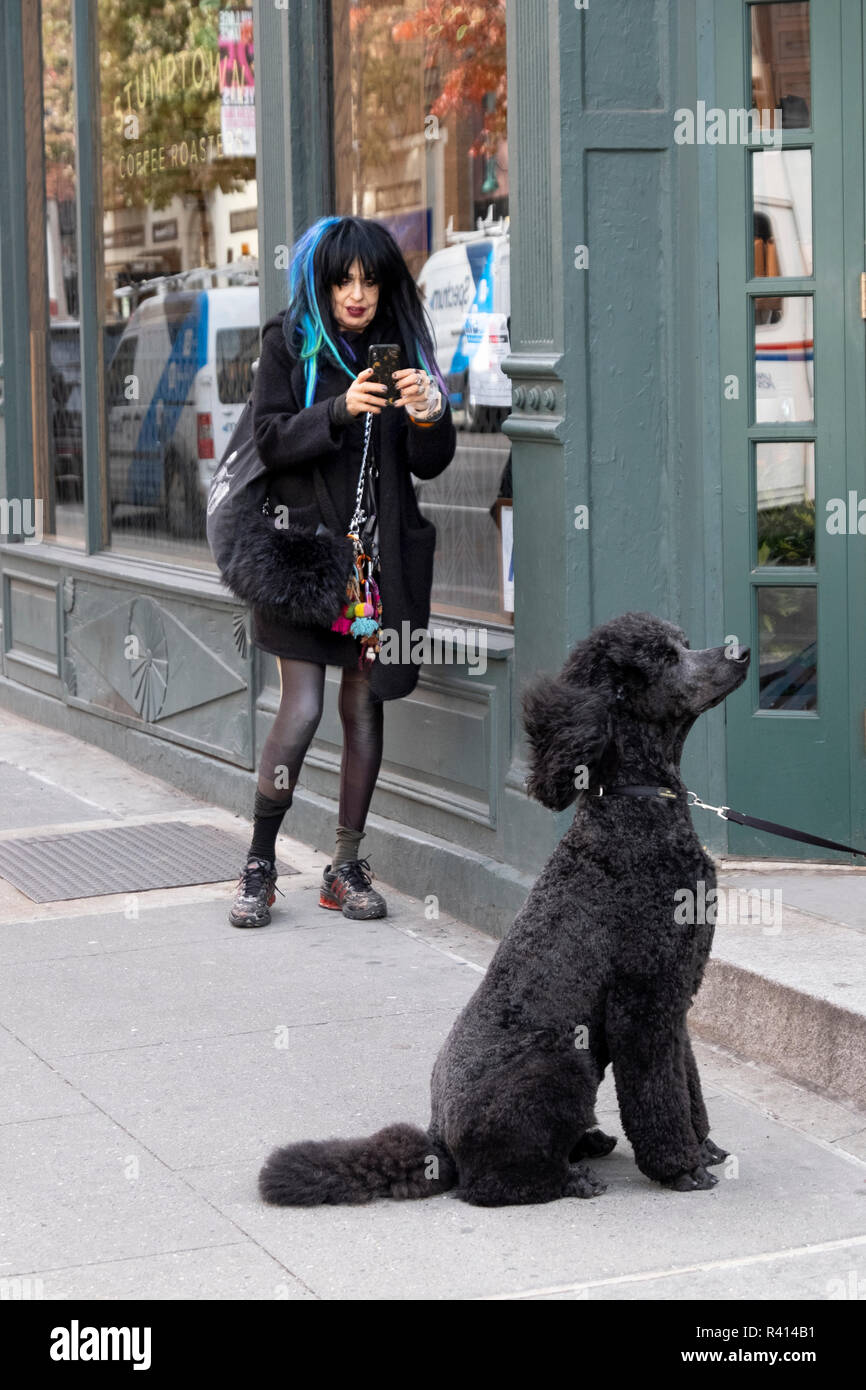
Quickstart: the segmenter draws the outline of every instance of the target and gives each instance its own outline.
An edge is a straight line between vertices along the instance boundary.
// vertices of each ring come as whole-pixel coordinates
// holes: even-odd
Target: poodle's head
[[[625,764],[637,782],[642,761],[655,777],[661,764],[677,764],[686,735],[699,715],[720,702],[745,680],[750,658],[749,650],[730,645],[692,651],[684,633],[678,626],[647,613],[630,613],[599,626],[573,649],[558,677],[538,677],[523,693],[523,710],[530,750],[531,772],[526,786],[530,794],[552,809],[562,810],[574,800],[581,785],[576,771],[583,768],[591,781],[609,777]]]

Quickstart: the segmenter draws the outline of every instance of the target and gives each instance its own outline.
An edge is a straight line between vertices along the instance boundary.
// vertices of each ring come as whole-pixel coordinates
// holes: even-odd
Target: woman
[[[439,475],[452,460],[457,442],[445,383],[436,365],[432,339],[418,290],[395,239],[382,225],[367,219],[327,217],[316,223],[292,249],[289,309],[265,323],[254,393],[254,433],[260,455],[269,470],[271,508],[286,507],[288,520],[315,531],[319,525],[345,536],[354,513],[367,428],[369,436],[363,508],[371,520],[365,528],[366,548],[378,558],[373,572],[380,592],[382,636],[425,629],[429,619],[435,528],[420,515],[410,475],[427,480]],[[409,695],[418,680],[418,664],[411,661],[411,642],[385,641],[372,661],[369,642],[341,631],[271,621],[253,606],[253,643],[279,658],[281,703],[263,750],[254,805],[254,833],[229,919],[237,927],[267,925],[276,890],[275,841],[322,712],[326,665],[342,667],[339,703],[343,741],[335,851],[323,877],[319,904],[357,920],[387,915],[385,899],[371,886],[370,862],[357,856],[382,757],[383,701]],[[370,381],[372,370],[366,366],[370,344],[399,343],[402,357],[393,378],[401,394],[394,405],[383,402],[388,387]]]

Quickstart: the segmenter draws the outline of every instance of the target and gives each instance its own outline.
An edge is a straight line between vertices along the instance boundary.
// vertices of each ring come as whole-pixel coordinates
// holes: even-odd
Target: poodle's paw
[[[722,1163],[730,1154],[726,1151],[717,1146],[708,1136],[700,1146],[700,1159],[702,1166],[707,1167]]]
[[[607,1185],[599,1180],[592,1171],[582,1164],[581,1164],[572,1166],[563,1188],[562,1197],[590,1198],[601,1195],[607,1190]]]
[[[677,1191],[686,1192],[698,1190],[709,1190],[718,1183],[718,1177],[707,1172],[703,1166],[699,1166],[689,1171],[684,1171],[672,1179],[665,1181],[663,1185]]]
[[[612,1151],[617,1142],[616,1137],[607,1135],[598,1128],[585,1131],[569,1155],[570,1162],[575,1162],[582,1158],[592,1158],[606,1156]]]

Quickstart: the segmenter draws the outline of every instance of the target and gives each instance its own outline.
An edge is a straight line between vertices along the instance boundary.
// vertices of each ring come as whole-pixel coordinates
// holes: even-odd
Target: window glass
[[[813,711],[817,708],[818,692],[817,651],[817,591],[815,587],[774,586],[759,588],[758,593],[759,664],[760,709]]]
[[[249,390],[249,367],[258,347],[259,316],[253,30],[252,7],[214,4],[141,5],[140,0],[99,0],[104,272],[102,312],[109,344],[106,349],[105,432],[112,549],[190,563],[212,564],[205,536],[205,502],[211,481]]]
[[[751,6],[752,78],[752,104],[764,114],[781,110],[781,124],[783,128],[807,128],[811,122],[810,46],[809,41],[809,4],[798,0],[796,3],[759,3]],[[768,124],[770,117],[766,116],[763,123]]]
[[[454,463],[437,479],[417,484],[420,508],[438,527],[433,611],[503,622],[510,621],[509,585],[501,582],[503,547],[509,545],[510,527],[498,499],[511,497],[510,444],[500,427],[511,407],[511,385],[500,366],[510,349],[509,207],[505,17],[505,0],[490,0],[464,7],[438,0],[383,5],[334,0],[333,10],[336,213],[374,218],[391,228],[422,291],[431,322],[440,370],[446,379],[459,437]]]
[[[43,502],[42,534],[66,544],[80,546],[84,543],[83,506],[83,474],[78,266],[76,220],[76,161],[73,89],[71,0],[42,0],[41,17],[45,182],[46,254],[49,323],[47,363],[49,456],[44,465],[37,459],[36,489]]]
[[[815,566],[815,446],[813,442],[792,440],[756,443],[755,450],[757,522],[757,550],[756,561],[757,565]]]
[[[257,328],[227,328],[217,330],[216,342],[217,380],[219,400],[224,404],[242,404],[247,398],[253,387],[252,365],[259,353],[259,333]]]
[[[757,423],[810,422],[814,417],[814,368],[813,301],[811,296],[775,296],[755,298],[754,303],[755,418]]]
[[[803,277],[812,275],[812,205],[811,150],[767,150],[751,154],[752,170],[754,237],[754,277]]]

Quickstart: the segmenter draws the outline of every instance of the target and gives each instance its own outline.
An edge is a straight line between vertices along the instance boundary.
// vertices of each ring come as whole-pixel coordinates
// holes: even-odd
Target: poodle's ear
[[[575,800],[580,787],[577,781],[578,770],[584,767],[592,778],[611,736],[611,724],[607,700],[597,691],[567,682],[561,678],[539,677],[527,687],[522,696],[523,714],[530,749],[530,774],[527,780],[527,792],[553,811],[563,810]]]

